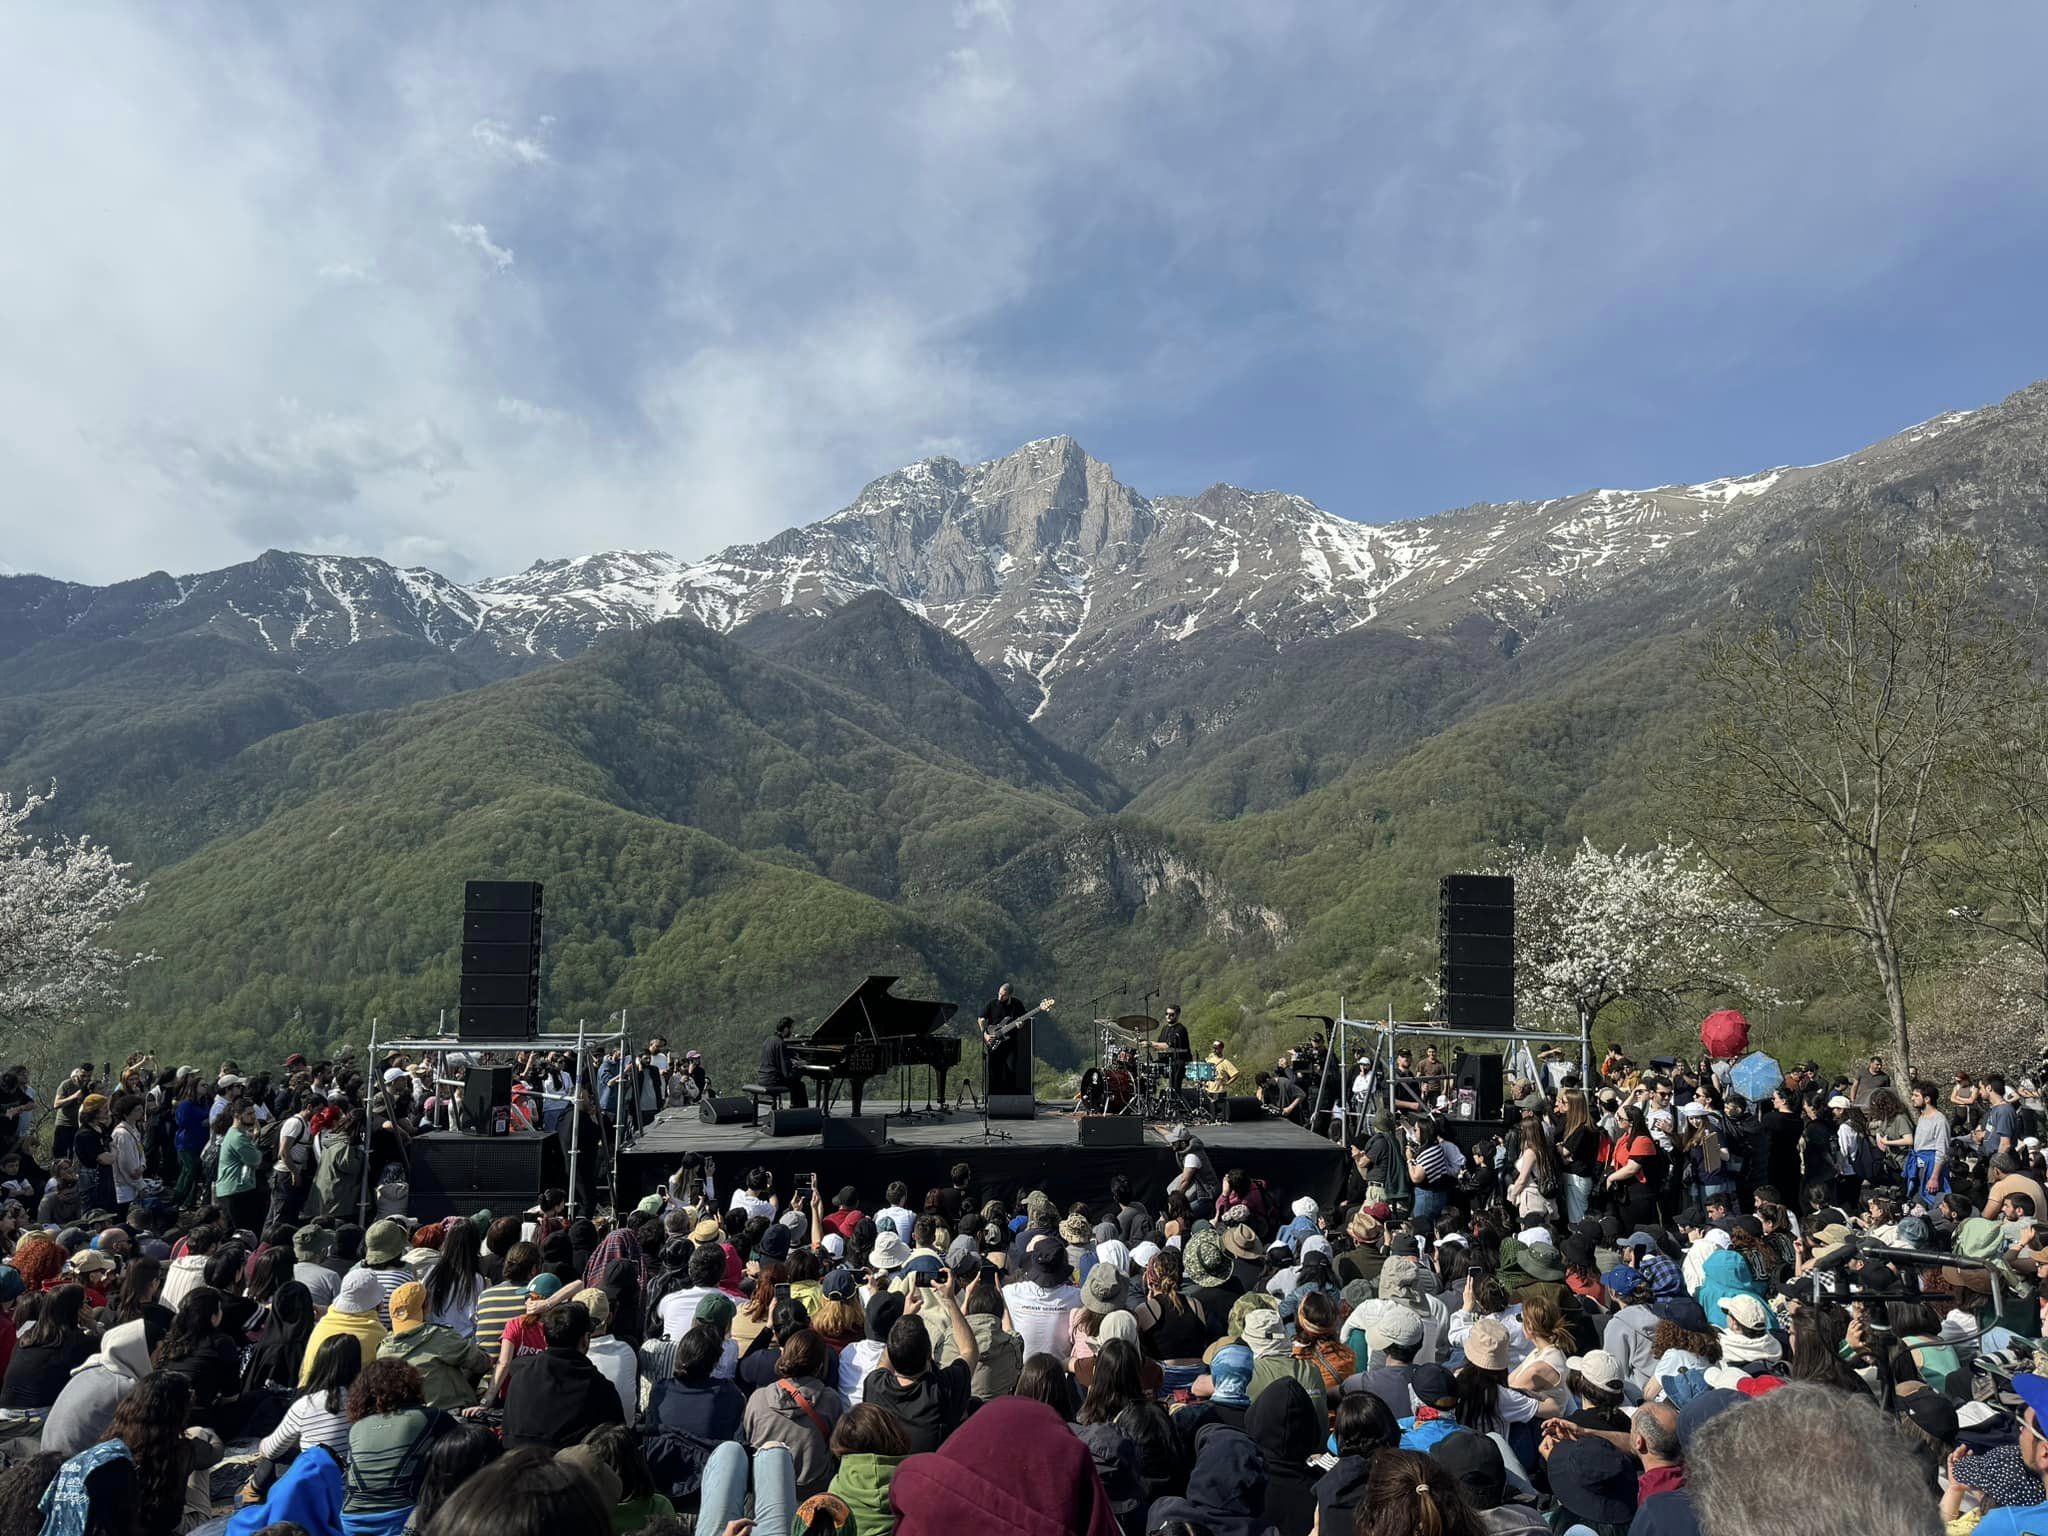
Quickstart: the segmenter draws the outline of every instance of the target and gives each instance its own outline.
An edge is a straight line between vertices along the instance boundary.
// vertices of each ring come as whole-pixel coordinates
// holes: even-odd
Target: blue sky
[[[1429,6],[958,0],[842,5],[619,3],[611,6],[17,6],[0,64],[0,148],[13,232],[0,247],[1,562],[87,581],[213,567],[271,546],[377,554],[467,577],[603,547],[658,546],[689,556],[829,514],[874,475],[931,452],[974,459],[1067,431],[1142,491],[1192,491],[1217,480],[1293,491],[1374,522],[1484,500],[1693,479],[1836,455],[1943,409],[1981,404],[2046,374],[2048,7],[2022,3]]]

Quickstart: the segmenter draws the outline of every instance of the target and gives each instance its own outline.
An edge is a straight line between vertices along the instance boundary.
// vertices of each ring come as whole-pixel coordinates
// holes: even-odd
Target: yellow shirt
[[[1228,1092],[1231,1084],[1238,1075],[1238,1069],[1226,1056],[1212,1051],[1205,1059],[1217,1070],[1214,1079],[1205,1085],[1205,1091],[1212,1096],[1221,1096]]]
[[[375,1358],[389,1333],[379,1321],[375,1313],[343,1313],[330,1308],[315,1324],[306,1344],[299,1384],[303,1388],[310,1379],[319,1349],[327,1338],[340,1335],[354,1336],[358,1339],[362,1365],[366,1365]]]

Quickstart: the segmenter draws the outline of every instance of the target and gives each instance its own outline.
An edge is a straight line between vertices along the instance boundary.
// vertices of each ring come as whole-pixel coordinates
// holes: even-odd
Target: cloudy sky
[[[875,474],[932,452],[979,458],[1064,430],[1144,491],[1191,491],[1217,480],[1297,491],[1350,516],[1383,521],[1477,500],[1689,479],[1836,454],[1945,408],[1981,404],[2048,372],[2042,272],[2048,269],[2048,6],[2013,4],[1472,5],[895,0],[890,5],[735,3],[265,5],[0,1],[8,42],[0,54],[0,563],[88,581],[210,568],[270,547],[371,553],[468,577],[607,546],[660,547],[688,556],[830,513]]]

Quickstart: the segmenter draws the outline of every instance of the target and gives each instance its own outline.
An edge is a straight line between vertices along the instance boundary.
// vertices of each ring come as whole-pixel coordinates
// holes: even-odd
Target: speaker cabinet
[[[822,1129],[822,1147],[826,1150],[853,1151],[881,1151],[886,1144],[886,1116],[862,1116],[825,1118]]]
[[[538,1034],[543,895],[541,883],[528,881],[468,881],[465,886],[457,1033],[463,1040],[529,1041]]]
[[[469,1136],[456,1133],[435,1133],[413,1139],[410,1150],[410,1215],[421,1221],[439,1220],[451,1215],[470,1215],[481,1209],[517,1212],[531,1206],[542,1189],[567,1186],[566,1150],[559,1138],[551,1134],[521,1133],[490,1137]],[[582,1153],[585,1163],[593,1155],[587,1147]]]
[[[1498,1053],[1470,1053],[1461,1051],[1453,1058],[1452,1073],[1456,1088],[1457,1118],[1496,1121],[1502,1118],[1504,1102],[1504,1057]]]
[[[1004,1094],[990,1093],[986,1101],[989,1120],[1032,1120],[1035,1116],[1036,1101],[1034,1094]]]
[[[1440,890],[1440,982],[1442,1018],[1449,1024],[1477,1029],[1502,1029],[1514,1026],[1514,886],[1512,877],[1471,874],[1444,875]]]
[[[773,1109],[769,1115],[768,1128],[769,1136],[777,1138],[821,1134],[826,1122],[821,1109],[816,1107],[786,1108]]]
[[[509,1132],[512,1079],[512,1068],[508,1065],[471,1066],[465,1075],[461,1090],[458,1117],[458,1128],[470,1135],[504,1136]]]
[[[1134,1116],[1083,1115],[1076,1123],[1078,1145],[1088,1148],[1135,1148],[1144,1146],[1145,1123]]]
[[[699,1104],[700,1119],[703,1123],[716,1125],[753,1123],[755,1115],[754,1100],[745,1096],[706,1096]]]
[[[1221,1106],[1222,1112],[1220,1119],[1227,1123],[1256,1121],[1267,1117],[1264,1108],[1255,1096],[1232,1096],[1225,1098]]]

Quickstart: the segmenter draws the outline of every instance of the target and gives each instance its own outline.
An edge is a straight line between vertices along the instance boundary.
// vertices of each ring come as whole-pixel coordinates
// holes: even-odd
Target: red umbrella
[[[1726,1059],[1735,1057],[1747,1050],[1749,1041],[1749,1027],[1745,1017],[1739,1010],[1723,1009],[1709,1014],[1700,1025],[1700,1040],[1711,1057]]]

